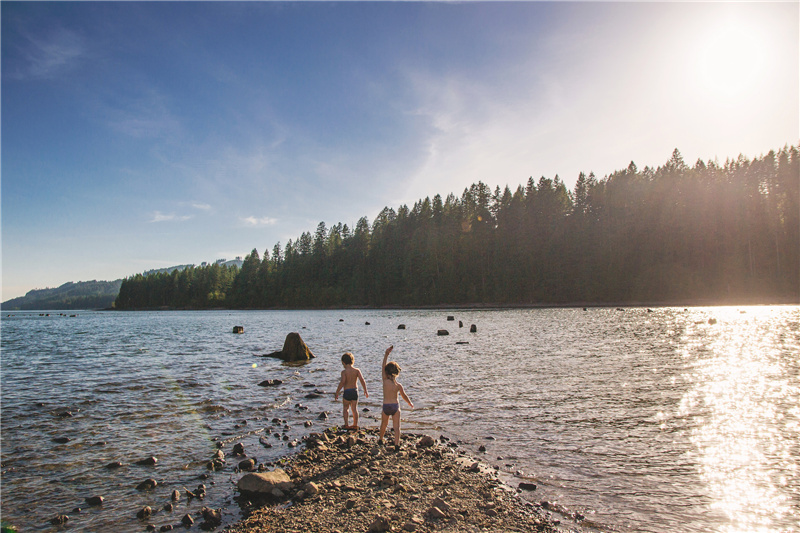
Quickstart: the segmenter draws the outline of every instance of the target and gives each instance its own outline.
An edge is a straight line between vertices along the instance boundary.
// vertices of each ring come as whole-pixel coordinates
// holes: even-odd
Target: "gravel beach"
[[[507,486],[499,480],[494,469],[470,457],[461,455],[442,438],[438,441],[430,436],[404,433],[400,447],[378,443],[376,430],[346,431],[330,428],[323,433],[311,434],[306,441],[305,450],[283,460],[270,472],[245,474],[239,483],[239,504],[247,514],[242,521],[225,529],[231,533],[294,532],[368,532],[391,531],[428,532],[501,532],[553,532],[558,522],[541,506],[527,502],[518,495],[518,489]],[[271,477],[273,482],[258,485],[258,492],[242,490],[246,477],[257,484]]]

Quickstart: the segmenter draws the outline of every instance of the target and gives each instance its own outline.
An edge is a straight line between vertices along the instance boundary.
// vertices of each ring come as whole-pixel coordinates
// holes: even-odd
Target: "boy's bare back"
[[[360,369],[351,366],[342,370],[343,389],[350,389],[357,388],[358,379],[361,374]]]

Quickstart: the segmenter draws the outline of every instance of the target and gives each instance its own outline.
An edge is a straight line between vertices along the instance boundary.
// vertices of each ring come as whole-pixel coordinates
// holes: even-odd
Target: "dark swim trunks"
[[[344,389],[343,394],[343,399],[347,401],[357,401],[358,399],[358,392],[356,388],[352,388],[354,389]]]
[[[399,403],[386,403],[384,404],[383,405],[383,413],[388,416],[392,416],[399,411]]]

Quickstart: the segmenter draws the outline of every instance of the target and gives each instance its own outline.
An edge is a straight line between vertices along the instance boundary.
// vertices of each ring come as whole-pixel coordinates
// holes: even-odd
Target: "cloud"
[[[252,216],[248,217],[244,217],[240,218],[241,222],[246,226],[253,227],[258,227],[277,224],[278,220],[270,217],[263,217],[259,218]]]
[[[192,203],[191,206],[196,209],[204,211],[210,211],[212,210],[212,206],[208,204],[194,203]]]
[[[16,48],[17,55],[16,59],[19,63],[11,74],[12,78],[20,80],[33,79],[48,79],[53,78],[73,68],[86,55],[87,49],[83,38],[75,32],[63,28],[59,28],[45,35],[34,35],[24,31],[19,32],[23,40]]]
[[[177,221],[185,221],[194,217],[191,215],[178,215],[173,213],[167,214],[162,213],[159,211],[155,211],[152,218],[150,222],[155,223]]]

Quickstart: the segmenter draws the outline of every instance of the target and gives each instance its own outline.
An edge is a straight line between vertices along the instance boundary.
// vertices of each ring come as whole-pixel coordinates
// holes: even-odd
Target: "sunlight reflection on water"
[[[793,515],[797,516],[798,501],[792,501],[787,486],[798,487],[798,443],[800,439],[798,428],[798,401],[800,394],[797,323],[780,322],[786,316],[777,315],[772,308],[717,308],[714,313],[719,324],[695,323],[685,336],[700,339],[692,352],[685,354],[694,370],[687,375],[694,384],[681,401],[680,415],[696,412],[697,424],[690,437],[698,452],[701,475],[712,502],[710,507],[724,512],[731,522],[720,529],[726,533],[773,531]]]

